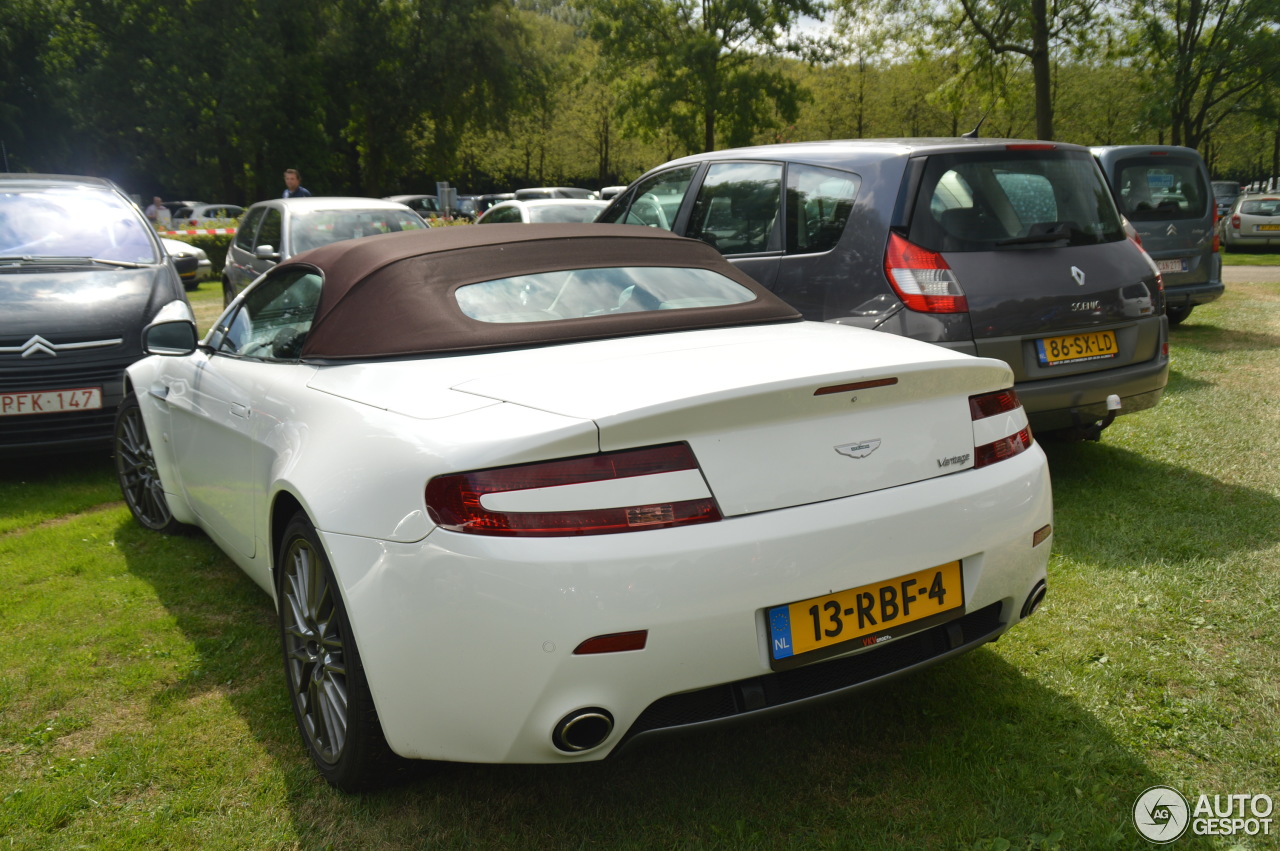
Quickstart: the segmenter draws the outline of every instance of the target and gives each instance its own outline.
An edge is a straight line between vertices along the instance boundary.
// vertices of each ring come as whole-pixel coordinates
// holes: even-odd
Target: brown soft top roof
[[[631,225],[577,224],[463,225],[397,233],[334,243],[302,254],[276,268],[315,267],[325,278],[317,311],[301,354],[304,359],[347,359],[464,351],[801,319],[800,314],[723,258],[711,246],[661,230]],[[574,269],[629,266],[711,269],[751,290],[757,298],[745,304],[618,314],[527,323],[496,323],[474,320],[463,313],[453,293],[461,286],[514,276]]]

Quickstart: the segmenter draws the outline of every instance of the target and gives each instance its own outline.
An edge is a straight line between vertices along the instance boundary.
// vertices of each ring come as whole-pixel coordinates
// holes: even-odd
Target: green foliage
[[[787,75],[761,61],[762,57],[783,55],[792,49],[781,38],[801,15],[816,15],[820,7],[812,0],[589,0],[591,15],[588,31],[600,43],[602,52],[617,67],[632,72],[622,81],[623,107],[651,138],[669,131],[688,153],[748,143],[755,132],[774,125],[775,117],[784,124],[795,120],[805,94]]]
[[[1129,11],[1133,24],[1128,53],[1149,69],[1146,78],[1150,103],[1171,130],[1171,143],[1199,147],[1208,133],[1232,112],[1239,110],[1253,93],[1269,88],[1274,94],[1274,82],[1280,71],[1280,2],[1276,0],[1131,0]]]

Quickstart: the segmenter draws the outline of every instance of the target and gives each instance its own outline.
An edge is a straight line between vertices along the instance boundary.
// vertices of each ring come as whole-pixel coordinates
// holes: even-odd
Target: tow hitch
[[[1106,400],[1107,414],[1102,420],[1087,424],[1081,422],[1078,412],[1073,412],[1073,416],[1076,421],[1075,428],[1080,439],[1084,440],[1099,441],[1103,431],[1113,423],[1122,406],[1121,398],[1116,394],[1109,394]]]

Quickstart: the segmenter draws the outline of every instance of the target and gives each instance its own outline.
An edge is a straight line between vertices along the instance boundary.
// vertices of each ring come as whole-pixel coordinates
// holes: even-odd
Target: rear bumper
[[[385,734],[394,751],[406,757],[478,762],[559,762],[602,759],[626,739],[767,712],[852,690],[944,659],[992,639],[1017,622],[1026,600],[1045,578],[1052,537],[1033,547],[1033,533],[1053,520],[1048,471],[1043,452],[1035,447],[992,466],[862,495],[694,526],[625,535],[543,540],[486,538],[437,530],[421,542],[406,544],[321,532],[341,586]],[[963,562],[964,618],[866,648],[861,641],[843,656],[775,673],[769,663],[768,607],[884,580],[959,558]],[[552,730],[561,718],[587,707],[604,709],[617,721],[606,741],[583,754],[566,754],[554,748]],[[590,637],[648,629],[647,646],[637,651],[575,656],[573,649]],[[743,694],[742,706],[725,708],[720,700]]]
[[[1153,407],[1159,402],[1168,380],[1169,358],[1163,354],[1150,361],[1111,370],[1019,383],[1014,386],[1028,414],[1028,418],[1034,431],[1052,431],[1101,421],[1108,413],[1106,398],[1112,394],[1119,395],[1122,405],[1119,414],[1127,414]]]
[[[1196,284],[1166,286],[1165,291],[1166,304],[1176,307],[1187,305],[1193,306],[1206,304],[1219,298],[1226,289],[1220,280]]]

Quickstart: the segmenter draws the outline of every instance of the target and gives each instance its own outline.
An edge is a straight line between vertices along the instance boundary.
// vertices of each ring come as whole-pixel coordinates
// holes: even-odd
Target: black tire
[[[1192,311],[1193,305],[1180,305],[1178,306],[1167,306],[1166,310],[1169,326],[1176,326],[1180,324],[1188,318]]]
[[[135,395],[131,393],[125,397],[117,411],[114,436],[114,452],[117,477],[125,500],[134,518],[147,529],[167,534],[175,534],[185,530],[185,525],[174,519],[165,496],[139,403]]]
[[[348,793],[382,786],[393,779],[400,761],[386,743],[336,580],[313,526],[301,511],[289,521],[279,545],[276,578],[280,636],[288,690],[301,738],[320,774],[333,786]]]

